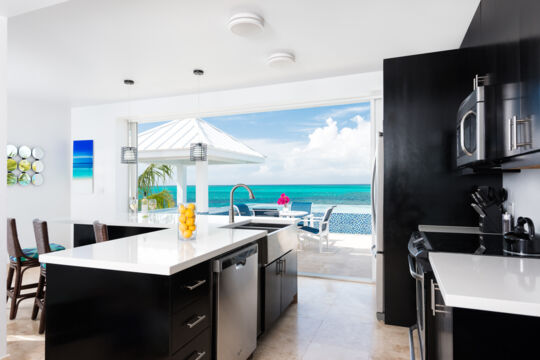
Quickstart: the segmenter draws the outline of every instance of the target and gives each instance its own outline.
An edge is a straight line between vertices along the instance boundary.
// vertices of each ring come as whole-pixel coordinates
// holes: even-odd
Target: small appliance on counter
[[[530,218],[524,217],[518,217],[516,226],[512,231],[505,233],[503,237],[504,239],[503,252],[506,254],[516,256],[521,256],[540,257],[540,237],[536,237],[534,223]]]

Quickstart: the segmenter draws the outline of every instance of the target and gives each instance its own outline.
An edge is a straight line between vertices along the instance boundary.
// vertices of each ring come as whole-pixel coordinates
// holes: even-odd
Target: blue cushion
[[[25,248],[21,250],[23,251],[24,257],[21,257],[21,261],[23,262],[27,261],[31,259],[38,259],[39,256],[37,248]],[[52,252],[56,251],[65,250],[65,247],[62,246],[58,244],[52,243],[51,242],[50,247]],[[16,257],[10,256],[10,260],[12,261],[16,261],[17,259]]]
[[[305,231],[315,234],[317,234],[319,233],[319,229],[307,226],[302,226],[298,229]]]

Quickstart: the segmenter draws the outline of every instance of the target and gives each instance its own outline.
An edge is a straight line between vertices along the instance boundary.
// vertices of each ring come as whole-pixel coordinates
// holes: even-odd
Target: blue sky
[[[210,166],[209,171],[209,183],[226,185],[241,182],[253,184],[358,184],[369,183],[370,167],[370,103],[357,103],[351,104],[308,108],[214,117],[205,117],[204,120],[240,140],[267,157],[265,164],[247,165],[228,165]],[[162,123],[139,124],[139,133]],[[193,168],[188,170],[188,184],[194,184]]]

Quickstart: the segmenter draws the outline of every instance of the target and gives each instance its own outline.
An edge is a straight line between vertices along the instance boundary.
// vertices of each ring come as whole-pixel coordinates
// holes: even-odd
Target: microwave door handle
[[[514,115],[511,120],[512,122],[512,140],[511,147],[512,145],[512,150],[516,150],[517,148],[517,117],[518,116]]]
[[[467,150],[465,146],[464,133],[464,122],[467,117],[472,114],[474,115],[474,112],[472,111],[468,111],[462,118],[460,122],[460,145],[461,149],[466,155],[470,156],[474,155],[472,153]]]

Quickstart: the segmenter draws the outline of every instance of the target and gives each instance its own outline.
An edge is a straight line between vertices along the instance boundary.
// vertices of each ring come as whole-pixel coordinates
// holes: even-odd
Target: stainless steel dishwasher
[[[256,244],[231,254],[213,262],[213,269],[216,274],[216,320],[217,324],[216,355],[217,360],[245,360],[256,350],[257,336],[258,257],[257,259],[258,248]]]

